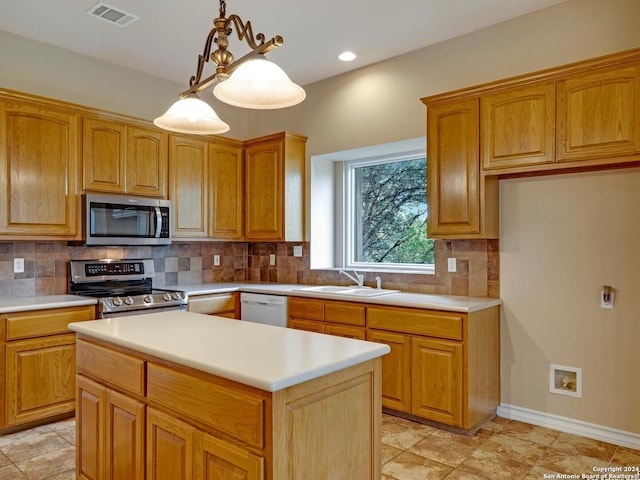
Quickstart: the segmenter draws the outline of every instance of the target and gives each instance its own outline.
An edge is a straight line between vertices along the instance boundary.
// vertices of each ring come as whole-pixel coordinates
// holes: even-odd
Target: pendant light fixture
[[[303,89],[291,81],[284,71],[278,66],[264,57],[267,52],[283,44],[282,36],[276,36],[266,42],[264,33],[259,33],[254,37],[250,21],[244,22],[235,13],[226,18],[226,0],[220,0],[219,17],[213,20],[213,27],[206,39],[203,54],[199,55],[196,74],[190,78],[188,89],[179,94],[179,100],[163,115],[155,119],[154,123],[161,128],[182,133],[201,134],[220,134],[229,130],[229,125],[222,121],[208,104],[197,97],[197,93],[217,83],[212,92],[221,101],[234,106],[252,109],[272,109],[283,108],[295,105],[303,101],[306,95]],[[228,49],[228,37],[233,31],[233,25],[239,40],[244,40],[252,50],[236,61]],[[216,73],[202,80],[204,64],[211,60],[216,66]],[[217,47],[216,51],[211,51],[214,42]]]

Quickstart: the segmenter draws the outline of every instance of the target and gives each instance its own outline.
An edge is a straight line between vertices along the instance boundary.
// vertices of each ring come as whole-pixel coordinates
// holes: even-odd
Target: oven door
[[[146,308],[135,310],[124,311],[118,312],[99,312],[99,318],[104,319],[119,317],[129,316],[133,316],[146,314],[159,313],[170,311],[187,311],[187,305],[174,305],[163,307],[162,306],[151,308]]]
[[[88,194],[86,198],[86,245],[164,245],[171,243],[170,232],[170,221],[171,201],[132,197],[124,197]]]

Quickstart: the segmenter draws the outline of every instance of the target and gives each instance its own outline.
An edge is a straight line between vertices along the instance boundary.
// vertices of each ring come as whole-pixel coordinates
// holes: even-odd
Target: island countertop
[[[217,317],[182,311],[159,313],[97,320],[69,324],[69,328],[82,335],[111,343],[123,347],[267,391],[274,392],[381,356],[391,351],[388,345]]]

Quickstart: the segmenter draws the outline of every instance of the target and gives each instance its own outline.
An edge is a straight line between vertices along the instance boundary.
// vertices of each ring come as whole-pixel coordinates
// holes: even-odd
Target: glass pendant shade
[[[215,97],[221,101],[237,107],[257,109],[272,109],[283,108],[295,105],[303,101],[306,96],[305,91],[299,86],[291,81],[284,71],[277,65],[262,57],[250,60],[240,65],[231,75],[228,79],[216,85],[213,91]]]
[[[207,134],[220,134],[229,131],[229,125],[220,119],[210,105],[196,97],[194,94],[177,101],[167,110],[165,114],[155,119],[154,124],[163,129],[181,133],[206,135]]]

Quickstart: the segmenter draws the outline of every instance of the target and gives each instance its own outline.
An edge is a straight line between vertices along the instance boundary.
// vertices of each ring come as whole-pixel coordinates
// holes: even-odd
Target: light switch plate
[[[220,255],[214,255],[213,260],[213,265],[215,266],[219,266],[220,264]]]
[[[272,266],[276,264],[276,255],[274,254],[270,254],[269,257],[269,265],[271,265]]]
[[[457,271],[456,258],[448,258],[448,272],[455,272]]]
[[[293,247],[293,256],[296,257],[302,257],[303,253],[302,250],[302,246],[298,245],[294,246]]]

